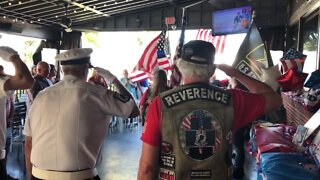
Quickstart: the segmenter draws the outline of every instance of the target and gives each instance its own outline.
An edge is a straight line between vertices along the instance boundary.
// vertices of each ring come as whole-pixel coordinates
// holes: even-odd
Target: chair
[[[22,134],[22,130],[25,122],[26,114],[27,109],[26,102],[15,102],[14,105],[14,112],[12,122],[12,127],[13,139],[18,138],[23,136]]]
[[[23,170],[26,171],[26,169],[24,161],[24,143],[25,141],[24,136],[22,133],[23,127],[24,127],[27,110],[26,102],[15,102],[14,105],[14,111],[12,123],[12,133],[13,143],[15,143],[17,144],[19,148],[17,152],[17,158],[18,162],[20,162],[20,158],[22,158],[22,162]],[[22,154],[22,157],[19,156],[21,156]]]

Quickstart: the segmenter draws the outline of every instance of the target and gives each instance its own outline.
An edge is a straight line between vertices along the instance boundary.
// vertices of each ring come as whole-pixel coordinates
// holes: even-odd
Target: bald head
[[[37,65],[36,70],[37,68],[37,75],[42,77],[44,78],[48,77],[50,71],[50,67],[49,64],[43,61],[40,61]]]
[[[123,71],[123,75],[124,77],[128,77],[128,73],[127,69],[124,69]]]

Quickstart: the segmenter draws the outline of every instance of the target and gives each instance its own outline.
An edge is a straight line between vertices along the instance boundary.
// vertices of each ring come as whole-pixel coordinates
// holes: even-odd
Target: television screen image
[[[241,7],[232,9],[228,9],[219,11],[216,11],[212,13],[212,35],[232,34],[239,33],[246,33],[249,29],[252,17],[252,8],[249,6],[244,6],[246,7]]]

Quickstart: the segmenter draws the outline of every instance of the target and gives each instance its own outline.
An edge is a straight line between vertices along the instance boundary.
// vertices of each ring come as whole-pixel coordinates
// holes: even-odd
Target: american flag
[[[166,30],[163,30],[159,35],[150,42],[144,51],[142,55],[137,64],[130,75],[130,78],[132,78],[132,81],[135,82],[144,80],[147,78],[141,78],[141,76],[146,77],[147,77],[147,73],[152,74],[157,68],[167,70],[171,69],[170,63],[166,53],[168,48],[166,47],[169,43],[165,42],[167,41],[166,36]],[[138,76],[134,76],[136,75],[136,71],[140,71]]]
[[[180,85],[181,78],[181,74],[176,65],[177,60],[181,57],[181,52],[183,44],[184,44],[185,34],[186,21],[185,8],[183,8],[182,17],[181,33],[180,36],[179,41],[176,48],[174,57],[173,58],[172,73],[170,77],[170,87],[173,88]]]
[[[208,29],[199,29],[196,38],[196,40],[201,40],[205,41],[210,42],[214,45],[216,50],[216,54],[220,53],[221,55],[224,51],[225,45],[227,37],[226,35],[216,36],[212,36],[212,31]]]
[[[191,128],[191,119],[192,121],[191,116],[188,116],[184,118],[183,121],[182,126],[183,124],[184,130],[190,130]]]
[[[305,60],[307,56],[301,53],[295,49],[294,48],[290,48],[280,60],[281,61],[284,72],[286,72],[290,69],[295,69],[299,71],[300,72],[302,72]]]
[[[138,82],[148,79],[148,74],[146,72],[138,70],[139,69],[134,69],[130,74],[129,78],[130,77],[132,82]]]
[[[168,52],[169,54],[168,47],[167,49],[169,42],[168,44],[168,40],[166,38],[166,31],[162,31],[160,35],[160,39],[159,39],[157,47],[157,54],[158,68],[161,69],[166,70],[170,70],[171,68],[168,57]]]

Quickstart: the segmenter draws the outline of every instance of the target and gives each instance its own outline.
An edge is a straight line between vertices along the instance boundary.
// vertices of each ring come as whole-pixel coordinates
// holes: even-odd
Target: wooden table
[[[294,99],[291,97],[286,93],[281,93],[282,98],[283,100],[283,104],[286,110],[286,116],[287,124],[296,126],[299,125],[304,125],[311,117],[314,113],[309,111],[305,109],[301,102],[301,98],[300,101],[298,98]]]

